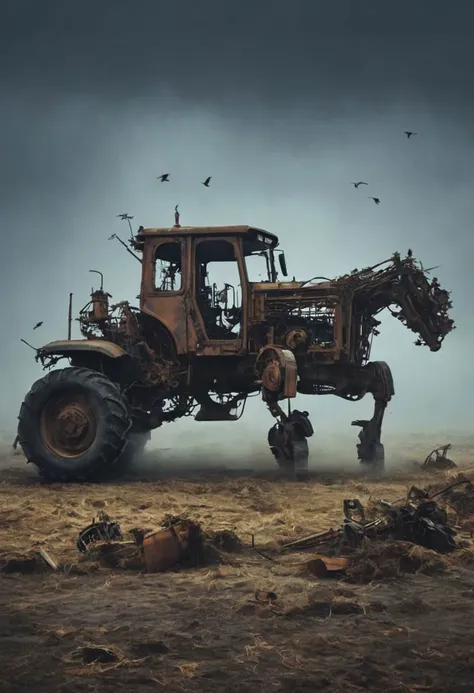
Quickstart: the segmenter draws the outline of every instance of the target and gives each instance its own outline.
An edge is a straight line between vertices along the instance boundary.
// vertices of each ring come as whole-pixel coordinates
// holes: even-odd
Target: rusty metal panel
[[[245,225],[231,225],[229,226],[203,226],[199,227],[193,226],[187,226],[155,228],[142,228],[137,236],[140,240],[150,236],[170,236],[177,235],[177,230],[182,236],[209,237],[227,235],[244,237],[256,233],[262,233],[273,241],[272,247],[275,248],[278,244],[278,237],[275,235],[261,228]]]
[[[297,363],[294,355],[290,350],[281,348],[273,344],[262,347],[257,357],[256,371],[261,380],[262,388],[262,392],[267,399],[269,396],[279,400],[286,398],[292,398],[296,397],[297,391]]]
[[[172,335],[177,353],[182,354],[187,353],[192,347],[187,316],[186,296],[189,290],[189,256],[187,239],[176,233],[176,227],[174,233],[165,238],[158,238],[145,245],[143,256],[143,270],[141,292],[141,307],[142,311],[162,323],[168,331]],[[181,287],[174,291],[157,289],[155,285],[155,258],[156,252],[160,245],[172,242],[181,243]]]
[[[282,349],[281,351],[284,358],[284,369],[285,373],[283,394],[284,398],[295,398],[297,393],[297,366],[294,354],[289,349]]]
[[[257,322],[264,320],[265,308],[265,298],[263,293],[252,291],[252,318]]]
[[[143,550],[146,569],[149,573],[163,572],[171,568],[180,561],[189,544],[189,537],[190,523],[186,521],[182,521],[166,529],[159,530],[147,535],[143,539]]]
[[[119,346],[107,340],[93,339],[89,340],[85,339],[83,340],[59,340],[48,343],[39,350],[44,354],[66,354],[79,351],[86,352],[96,352],[112,358],[118,358],[124,356],[127,352]]]
[[[307,563],[307,569],[312,575],[319,578],[328,577],[332,574],[337,574],[342,573],[350,566],[351,562],[348,557],[329,557],[325,555],[317,555]]]

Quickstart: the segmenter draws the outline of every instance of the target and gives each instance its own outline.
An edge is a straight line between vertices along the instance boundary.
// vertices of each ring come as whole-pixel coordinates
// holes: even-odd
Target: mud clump
[[[51,571],[41,557],[36,555],[30,554],[22,555],[16,554],[18,555],[5,555],[0,558],[0,574],[21,574],[26,575],[47,573]]]
[[[148,657],[156,655],[161,655],[168,654],[169,650],[168,646],[161,641],[147,641],[145,642],[134,643],[132,646],[132,649],[135,654],[140,657]]]
[[[418,573],[428,575],[433,575],[446,572],[449,566],[448,559],[432,550],[404,541],[379,541],[369,543],[354,553],[350,564],[346,570],[345,579],[351,582],[364,583]]]
[[[211,544],[220,551],[228,553],[239,553],[243,551],[243,545],[240,539],[234,532],[227,530],[213,532],[208,535],[208,539]]]
[[[342,594],[340,590],[332,590],[328,588],[319,587],[305,594],[298,597],[294,603],[290,604],[283,610],[282,615],[287,618],[309,617],[323,619],[329,619],[332,615],[349,616],[358,615],[364,613],[364,608],[353,594],[349,593]]]
[[[103,647],[88,646],[82,649],[82,661],[86,664],[100,663],[103,664],[115,662],[118,658],[116,654],[109,648]]]

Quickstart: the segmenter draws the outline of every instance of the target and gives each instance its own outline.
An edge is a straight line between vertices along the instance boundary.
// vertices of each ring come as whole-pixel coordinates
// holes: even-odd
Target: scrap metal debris
[[[452,445],[449,443],[434,449],[426,458],[421,468],[426,471],[443,470],[449,470],[457,467],[456,463],[447,457],[447,451],[451,449]]]
[[[331,529],[285,544],[280,548],[280,552],[295,551],[302,551],[318,547],[322,553],[326,553],[328,557],[320,556],[325,568],[319,566],[322,572],[330,572],[330,558],[350,553],[361,546],[365,539],[390,539],[408,542],[442,553],[449,553],[459,548],[455,540],[456,532],[448,523],[446,510],[434,501],[434,497],[441,495],[462,482],[458,482],[430,496],[427,491],[414,486],[409,490],[406,501],[401,505],[382,500],[375,504],[374,508],[376,516],[374,520],[367,520],[362,503],[357,499],[345,499],[344,504],[344,521],[339,529]],[[339,563],[338,570],[342,570],[343,566]]]
[[[425,490],[412,487],[409,492],[406,506],[397,506],[381,500],[381,506],[385,510],[387,521],[385,526],[378,531],[379,536],[391,536],[395,539],[410,542],[441,553],[450,553],[458,548],[455,539],[456,531],[448,525],[446,511],[430,498]]]
[[[119,524],[111,521],[108,515],[103,510],[99,514],[97,523],[93,518],[93,522],[80,532],[77,542],[77,548],[83,554],[91,544],[98,542],[105,542],[116,541],[122,539],[122,532]]]
[[[341,575],[350,566],[350,559],[346,557],[330,557],[322,555],[318,555],[305,564],[305,570],[315,577],[320,578],[328,577],[330,575],[335,577]]]
[[[207,565],[220,562],[220,551],[238,550],[239,540],[232,532],[214,532],[209,535],[204,535],[199,524],[189,519],[168,515],[164,517],[159,528],[154,530],[137,528],[132,529],[127,532],[133,536],[134,542],[125,541],[119,524],[111,521],[103,511],[99,517],[99,522],[95,521],[81,532],[77,541],[77,549],[86,556],[86,560],[91,559],[109,567],[130,568],[138,568],[150,573],[162,572],[177,567],[191,567],[201,565]]]
[[[88,546],[86,551],[82,553],[82,558],[76,563],[72,567],[73,572],[81,574],[87,574],[103,568],[111,570],[129,571],[143,571],[145,567],[141,550],[134,541],[101,541],[95,542]]]
[[[345,576],[348,580],[361,552],[391,551],[390,546],[403,545],[417,551],[427,551],[433,558],[438,554],[448,554],[463,546],[463,542],[457,541],[452,519],[448,522],[447,506],[453,507],[457,495],[467,497],[474,502],[474,483],[465,477],[445,487],[423,489],[412,485],[405,499],[392,503],[385,500],[370,501],[365,508],[359,499],[345,499],[343,503],[344,518],[341,525],[280,546],[280,554],[293,551],[317,550],[303,570],[318,578]],[[102,512],[98,519],[82,531],[77,542],[77,547],[82,554],[94,543],[103,552],[114,547],[125,547],[134,555],[119,555],[104,563],[110,567],[128,567],[153,573],[225,562],[221,552],[241,552],[246,548],[255,550],[264,558],[274,561],[276,556],[268,556],[256,550],[253,535],[251,546],[247,546],[230,530],[203,532],[199,523],[185,517],[166,515],[157,529],[132,529],[128,531],[134,538],[134,542],[125,542],[119,525]],[[417,555],[405,560],[406,564],[417,565],[422,559]],[[393,571],[404,571],[400,561],[393,559]],[[455,490],[463,484],[468,491],[460,493]]]
[[[457,475],[449,486],[440,488],[435,486],[429,488],[431,498],[437,497],[439,501],[449,508],[454,511],[456,524],[465,519],[474,515],[474,486],[472,480],[461,473]]]
[[[50,555],[45,549],[41,548],[39,550],[39,554],[40,556],[43,560],[54,572],[58,572],[59,568],[58,564],[54,561]]]
[[[198,537],[200,533],[198,525],[189,520],[181,520],[181,521],[168,527],[144,536],[142,544],[144,559],[147,572],[153,573],[166,571],[181,562],[193,543],[193,539],[199,541]]]

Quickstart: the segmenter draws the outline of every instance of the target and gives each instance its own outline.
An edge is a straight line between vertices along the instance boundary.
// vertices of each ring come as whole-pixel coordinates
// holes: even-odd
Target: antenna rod
[[[72,326],[72,301],[73,293],[69,293],[69,299],[68,320],[68,340],[71,340]]]
[[[113,235],[109,237],[109,240],[116,239],[120,242],[130,255],[131,255],[136,259],[142,264],[142,259],[134,253],[127,247],[126,243],[115,234],[111,234]]]
[[[20,341],[32,349],[36,352],[40,351],[38,349],[34,347],[25,340],[22,338],[21,337]]]

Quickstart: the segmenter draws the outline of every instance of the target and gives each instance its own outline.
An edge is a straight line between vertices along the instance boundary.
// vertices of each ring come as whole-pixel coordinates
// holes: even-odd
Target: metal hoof
[[[270,430],[268,436],[268,443],[276,461],[281,470],[294,474],[297,479],[303,479],[307,477],[308,473],[308,466],[309,452],[308,443],[305,435],[312,435],[312,429],[308,420],[305,432],[301,432],[295,422],[288,422],[288,419],[284,424],[280,423],[275,424]],[[300,419],[307,413],[300,413],[295,410],[292,415],[298,415],[298,424],[300,424]]]
[[[293,451],[294,470],[296,478],[299,480],[305,480],[308,476],[308,471],[309,449],[306,438],[302,440],[294,441],[292,445]]]
[[[294,465],[293,460],[289,460],[283,453],[281,450],[275,447],[270,447],[271,451],[274,456],[275,460],[279,467],[283,471],[289,472],[293,471]]]
[[[385,461],[384,446],[380,443],[375,443],[372,448],[372,453],[370,457],[360,459],[360,463],[368,469],[377,473],[382,473],[385,469]]]

